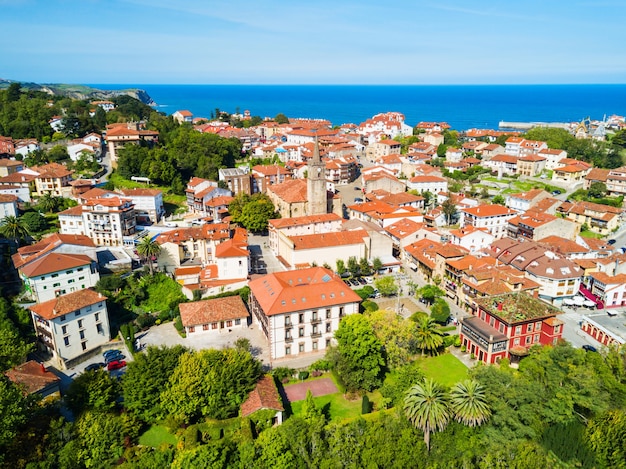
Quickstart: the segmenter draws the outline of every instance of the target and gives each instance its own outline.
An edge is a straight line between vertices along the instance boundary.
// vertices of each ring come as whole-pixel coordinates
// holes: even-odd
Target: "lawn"
[[[604,237],[605,236],[598,233],[590,231],[581,231],[580,234],[581,237],[587,238],[591,238],[600,239]]]
[[[154,184],[148,184],[127,180],[115,172],[113,172],[109,177],[109,181],[113,183],[116,188],[124,188],[128,189],[139,188],[155,188],[163,191],[163,196],[164,204],[168,213],[173,213],[182,209],[186,209],[186,196],[174,194],[170,192],[172,190],[168,187],[163,186],[158,186]]]
[[[361,411],[361,399],[359,398],[353,401],[349,401],[345,399],[342,393],[336,393],[313,398],[317,406],[317,407],[323,409],[330,419],[335,421],[360,415]],[[297,416],[301,413],[304,402],[304,400],[291,403],[292,413]]]
[[[418,365],[427,378],[431,378],[440,384],[448,387],[453,385],[460,381],[468,378],[468,368],[453,355],[449,353],[444,354],[432,357],[425,357],[418,360]]]
[[[177,443],[177,438],[169,432],[164,426],[154,425],[139,437],[139,444],[141,445],[153,447],[158,447],[162,444],[165,443],[175,446]]]

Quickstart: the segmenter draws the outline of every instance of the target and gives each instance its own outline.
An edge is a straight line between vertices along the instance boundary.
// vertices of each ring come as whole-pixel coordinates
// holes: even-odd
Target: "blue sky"
[[[360,0],[309,1],[287,0],[258,1],[120,0],[0,0],[0,78],[43,83],[214,84],[507,84],[530,83],[626,83],[626,51],[623,34],[626,17],[626,1],[527,0],[520,2],[500,0],[382,1]]]

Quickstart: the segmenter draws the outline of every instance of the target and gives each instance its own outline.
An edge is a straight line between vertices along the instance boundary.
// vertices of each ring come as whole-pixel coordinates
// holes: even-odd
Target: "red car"
[[[126,366],[126,361],[124,360],[115,360],[108,363],[107,367],[108,371],[112,371],[115,370],[120,369]]]

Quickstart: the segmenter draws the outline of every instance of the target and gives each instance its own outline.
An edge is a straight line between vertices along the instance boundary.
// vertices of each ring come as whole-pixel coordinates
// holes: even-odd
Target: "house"
[[[334,332],[338,329],[340,320],[347,315],[358,313],[361,298],[336,275],[331,270],[321,267],[313,267],[305,269],[272,273],[250,281],[249,308],[269,342],[270,355],[273,360],[286,358],[316,355],[322,356],[326,349],[334,343]]]
[[[398,141],[389,139],[385,139],[378,142],[374,142],[367,146],[366,151],[366,156],[369,161],[374,161],[381,157],[394,154],[401,154],[401,143]]]
[[[31,193],[35,191],[35,175],[21,171],[0,178],[0,190],[10,190],[12,194],[18,196],[20,202],[31,202]]]
[[[0,221],[8,216],[16,217],[18,214],[18,209],[17,204],[19,199],[16,195],[4,194],[0,189]]]
[[[483,165],[488,168],[492,171],[500,174],[513,175],[517,173],[517,169],[518,159],[516,156],[504,154],[498,154],[493,156],[490,160],[484,162]]]
[[[484,228],[497,239],[501,238],[507,234],[508,225],[508,221],[516,215],[515,211],[501,205],[495,204],[490,205],[480,205],[475,207],[460,209],[461,218],[460,223],[462,229],[470,225],[476,228]]]
[[[60,295],[95,286],[100,278],[95,261],[85,254],[70,254],[55,252],[49,252],[26,262],[18,267],[18,272],[27,293],[31,296],[33,300],[39,303],[50,300]]]
[[[279,184],[269,186],[267,190],[267,195],[273,203],[281,217],[288,218],[311,215],[309,205],[308,188],[308,184],[306,180],[298,179],[291,179]],[[342,214],[341,198],[332,192],[327,190],[326,193],[326,213]]]
[[[3,157],[0,161],[0,177],[4,177],[23,170],[24,169],[24,165],[22,161],[7,159]]]
[[[368,172],[362,171],[362,188],[365,193],[380,190],[384,190],[390,193],[398,193],[407,191],[405,183],[394,176],[385,171],[374,171]]]
[[[252,181],[252,193],[258,193],[256,192],[266,193],[269,186],[280,184],[292,178],[291,172],[283,166],[277,165],[256,165],[251,169]]]
[[[39,351],[51,355],[53,363],[63,369],[71,368],[83,356],[92,353],[110,340],[110,330],[106,302],[107,298],[91,289],[83,289],[28,307],[32,316]]]
[[[232,296],[207,300],[179,304],[181,321],[186,333],[187,337],[199,334],[215,334],[228,333],[236,329],[247,329],[250,315],[243,301],[239,295]]]
[[[557,149],[541,149],[536,155],[546,159],[545,164],[545,170],[553,170],[560,166],[561,166],[560,161],[567,158],[567,153],[565,150]]]
[[[620,224],[622,209],[602,204],[582,201],[568,204],[567,202],[561,205],[560,211],[566,214],[568,218],[581,225],[586,225],[589,230],[603,235],[607,235],[614,231]]]
[[[445,157],[447,162],[456,163],[460,162],[463,158],[463,152],[461,149],[453,147],[448,147],[446,150]]]
[[[494,156],[499,154],[503,154],[505,150],[503,146],[493,143],[492,143],[483,148],[481,153],[482,159],[483,161],[487,161],[489,160]]]
[[[374,163],[379,166],[388,169],[390,173],[395,176],[399,176],[402,170],[402,161],[400,153],[394,153],[387,155],[381,156],[376,159]]]
[[[523,292],[498,295],[477,300],[478,309],[474,312],[474,316],[461,320],[460,338],[467,351],[474,355],[477,359],[487,364],[496,363],[505,358],[515,361],[528,354],[529,348],[534,345],[554,345],[561,339],[563,330],[563,322],[555,317],[562,312],[546,303]]]
[[[351,205],[347,207],[348,213],[350,219],[356,219],[373,223],[383,228],[385,228],[399,220],[404,219],[410,219],[418,223],[423,223],[423,216],[419,210],[410,206],[405,206],[397,207],[378,200]]]
[[[509,220],[508,231],[508,236],[515,239],[529,239],[537,241],[550,236],[559,236],[571,240],[575,240],[580,231],[580,225],[574,222],[544,212],[531,209],[514,217]]]
[[[343,219],[338,215],[334,213],[277,219],[269,220],[268,226],[269,246],[275,256],[282,250],[278,245],[287,237],[340,231]]]
[[[402,219],[384,228],[387,235],[393,242],[393,248],[395,256],[400,256],[404,249],[409,245],[426,238],[436,241],[440,240],[441,236],[436,230],[427,227],[422,223],[418,223],[409,219]]]
[[[7,378],[19,387],[28,395],[37,394],[44,399],[48,397],[60,397],[60,385],[61,379],[52,372],[46,369],[43,363],[30,360],[22,364],[14,367],[8,370],[4,373]]]
[[[587,163],[580,162],[566,164],[558,167],[553,170],[552,181],[565,183],[568,184],[575,184],[579,182],[583,182],[584,178],[591,168]]]
[[[429,192],[433,194],[436,194],[440,192],[448,192],[448,183],[447,179],[441,177],[429,175],[422,175],[424,176],[417,175],[408,180],[407,185],[407,190],[414,190],[420,193]]]
[[[35,173],[35,192],[38,197],[47,194],[54,196],[70,197],[71,193],[71,188],[70,184],[72,172],[65,167],[67,166],[57,163],[50,163],[42,166],[34,166],[29,169]]]
[[[156,237],[156,241],[161,247],[161,252],[157,260],[159,268],[166,271],[172,272],[182,265],[194,260],[203,265],[216,264],[214,255],[217,245],[231,238],[231,231],[228,223],[215,223],[194,227],[184,228],[180,227],[160,234]]]
[[[540,174],[544,170],[545,166],[546,159],[544,157],[534,154],[522,156],[517,159],[517,167],[516,172],[521,176],[534,177]]]
[[[192,123],[193,121],[193,115],[190,111],[186,110],[178,110],[172,114],[172,118],[180,124],[187,123]]]
[[[100,107],[101,108],[106,112],[108,112],[115,109],[115,105],[114,102],[106,100],[100,100],[98,101],[94,101],[90,102],[91,105]]]
[[[626,194],[626,166],[610,170],[606,180],[607,191],[612,195],[619,195]]]
[[[450,230],[449,235],[449,241],[451,244],[460,246],[466,249],[471,253],[477,253],[490,245],[496,238],[485,228],[477,228],[471,225],[463,228]]]
[[[622,273],[614,275],[610,275],[605,272],[592,272],[590,275],[590,291],[602,304],[606,308],[626,306],[626,274]]]
[[[219,187],[217,182],[196,177],[192,177],[188,183],[185,190],[187,201],[187,205],[189,212],[205,217],[209,216],[210,211],[206,205],[207,201],[217,197],[232,196],[232,192],[228,189],[224,189]]]
[[[610,175],[612,170],[608,169],[596,168],[592,168],[586,176],[585,176],[583,184],[583,189],[588,190],[593,183],[601,183],[607,185],[607,191],[609,190],[607,184]]]
[[[247,166],[236,168],[219,168],[219,181],[223,181],[227,184],[228,188],[235,196],[241,193],[252,195],[252,179]]]
[[[133,189],[121,189],[120,192],[125,198],[129,199],[134,206],[135,215],[138,223],[145,224],[158,223],[165,212],[163,201],[163,194],[161,190],[157,189],[135,188]]]
[[[106,135],[106,139],[111,160],[113,166],[117,166],[118,153],[119,149],[123,147],[127,144],[138,144],[143,141],[146,145],[152,145],[158,141],[159,132],[154,130],[145,130],[139,122],[130,122],[128,123],[120,123],[107,125]]]
[[[273,378],[271,375],[264,375],[257,383],[254,390],[250,392],[246,400],[241,407],[241,417],[245,418],[261,410],[269,410],[277,412],[271,419],[272,425],[280,425],[284,419],[284,409],[281,398]]]
[[[550,193],[542,189],[532,189],[525,192],[510,194],[506,195],[506,206],[518,212],[522,213],[527,211],[540,201],[550,197]]]

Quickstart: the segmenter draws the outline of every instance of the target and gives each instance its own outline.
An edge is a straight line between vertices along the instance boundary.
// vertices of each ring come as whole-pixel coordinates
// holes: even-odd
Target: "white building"
[[[449,231],[450,237],[450,243],[456,245],[463,247],[473,254],[478,252],[490,246],[495,239],[495,238],[486,228],[475,228],[471,225],[466,227]]]
[[[440,192],[448,193],[448,183],[446,179],[438,176],[418,175],[408,180],[407,185],[407,190],[414,190],[420,193],[429,192],[433,194],[437,194]]]
[[[10,216],[16,217],[18,213],[17,206],[18,197],[15,195],[11,195],[0,192],[0,220],[4,219],[5,217]]]
[[[508,228],[508,221],[518,214],[515,211],[501,205],[494,204],[492,205],[482,205],[475,207],[460,210],[461,217],[460,224],[462,229],[471,225],[475,228],[484,228],[497,239],[506,236]]]
[[[255,316],[262,330],[269,341],[270,355],[272,359],[278,359],[316,354],[323,355],[326,349],[335,343],[334,332],[338,329],[340,320],[346,315],[358,313],[361,298],[353,291],[336,275],[330,270],[320,267],[314,267],[305,269],[273,273],[250,281],[249,309]]]
[[[54,363],[62,369],[66,369],[74,365],[78,358],[92,352],[110,340],[110,329],[105,297],[91,289],[84,289],[43,302],[29,307],[32,317],[37,338],[37,346],[40,351],[50,354]]]
[[[50,252],[20,266],[18,270],[21,279],[24,283],[26,290],[36,302],[41,303],[62,295],[94,286],[100,278],[95,262],[88,256],[81,254],[67,254],[56,252]]]
[[[158,223],[165,212],[163,200],[163,194],[161,190],[155,189],[136,188],[134,189],[123,189],[120,191],[124,196],[126,198],[130,199],[134,207],[136,218],[138,222],[143,223],[149,222],[154,223]]]

